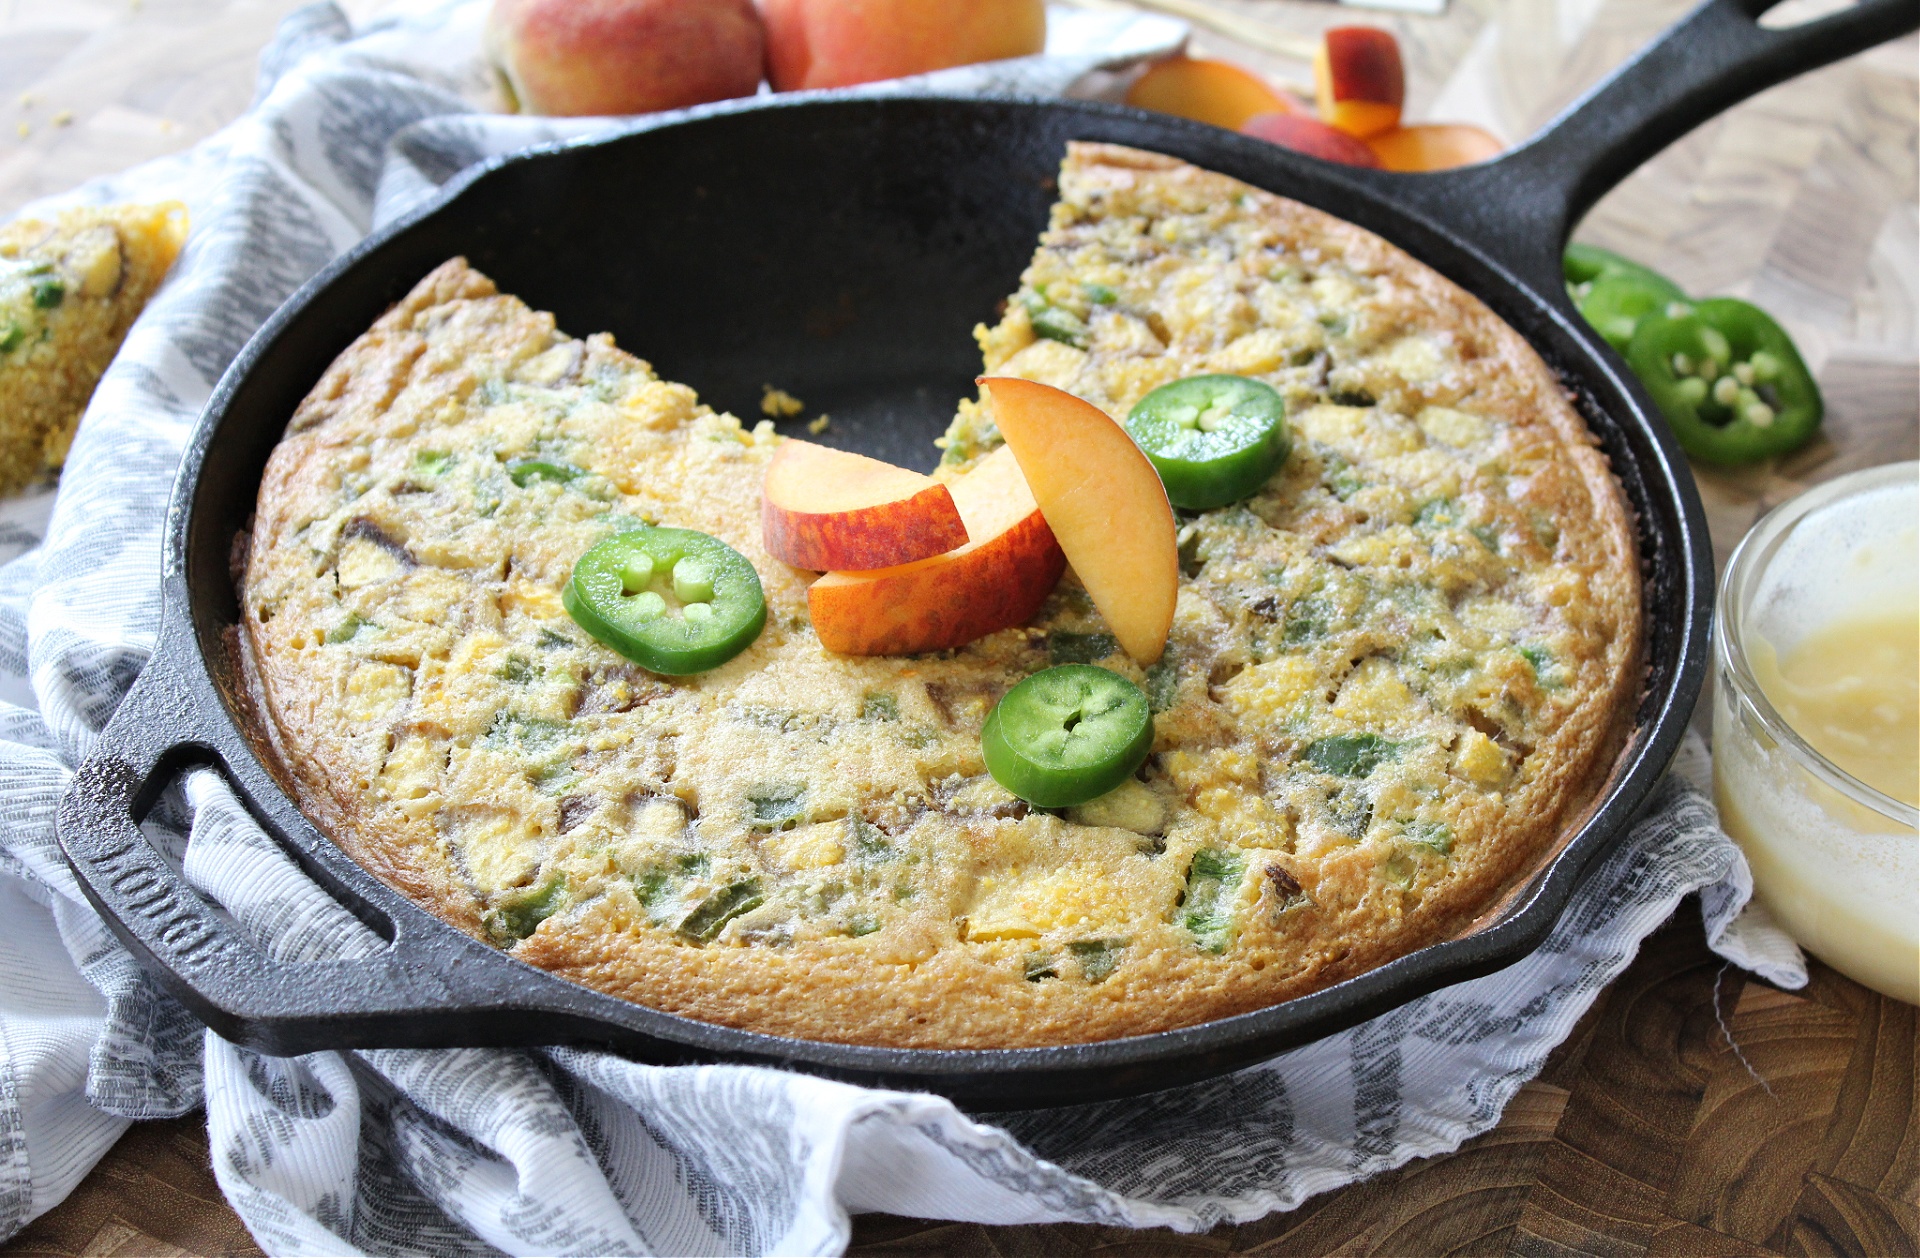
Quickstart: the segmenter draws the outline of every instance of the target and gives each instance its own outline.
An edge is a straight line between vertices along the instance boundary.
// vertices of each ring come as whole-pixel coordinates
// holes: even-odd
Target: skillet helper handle
[[[1407,180],[1404,193],[1476,240],[1492,243],[1510,269],[1542,291],[1555,291],[1560,283],[1560,255],[1573,226],[1607,192],[1645,162],[1702,123],[1735,104],[1802,73],[1867,50],[1920,27],[1920,0],[1862,0],[1850,9],[1783,30],[1761,27],[1757,19],[1780,0],[1707,0],[1527,142],[1490,163]]]
[[[139,820],[177,770],[195,764],[219,764],[233,780],[217,751],[194,734],[192,716],[202,699],[168,662],[192,657],[163,634],[162,644],[116,712],[62,799],[58,817],[58,841],[86,896],[116,935],[169,992],[224,1038],[282,1056],[367,1042],[406,1042],[405,1021],[427,1008],[483,1002],[490,993],[463,990],[463,969],[403,964],[394,947],[360,959],[291,964],[270,958],[222,911],[197,892],[139,829]]]

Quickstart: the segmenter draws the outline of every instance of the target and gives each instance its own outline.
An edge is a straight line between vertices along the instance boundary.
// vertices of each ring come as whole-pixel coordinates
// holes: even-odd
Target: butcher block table
[[[855,1220],[854,1254],[1593,1254],[1597,1255],[1920,1254],[1920,1127],[1914,1123],[1920,1051],[1915,1008],[1876,995],[1815,962],[1807,989],[1782,992],[1727,965],[1704,948],[1698,910],[1690,901],[1643,949],[1491,1131],[1459,1150],[1311,1200],[1294,1212],[1198,1236],[1074,1225],[994,1227],[868,1215]],[[1663,270],[1692,293],[1742,295],[1770,309],[1794,334],[1828,399],[1824,437],[1788,460],[1739,472],[1698,471],[1720,563],[1764,510],[1842,471],[1920,456],[1916,42],[1910,38],[1775,89],[1701,128],[1632,177],[1593,211],[1578,234]],[[27,200],[197,141],[247,106],[256,53],[292,0],[0,0],[0,217]],[[1285,54],[1288,38],[1359,19],[1395,29],[1408,56],[1410,121],[1474,121],[1513,141],[1525,137],[1690,6],[1686,0],[1455,0],[1440,19],[1361,11],[1301,0],[1202,0],[1195,50],[1252,64],[1280,82],[1306,82],[1309,67]],[[257,1254],[212,1177],[201,1114],[173,1121],[137,1124],[69,1199],[3,1246],[6,1255]],[[1804,18],[1842,5],[1789,0],[1779,18]],[[382,0],[345,6],[363,17]]]

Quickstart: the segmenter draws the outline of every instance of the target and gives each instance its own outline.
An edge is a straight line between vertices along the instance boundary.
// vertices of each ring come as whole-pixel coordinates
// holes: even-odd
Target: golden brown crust
[[[1303,995],[1463,930],[1546,851],[1604,778],[1640,682],[1637,562],[1624,501],[1584,425],[1539,357],[1475,299],[1379,239],[1321,213],[1153,153],[1075,144],[1062,175],[1062,204],[1005,322],[982,335],[990,370],[1058,375],[1076,392],[1118,414],[1161,379],[1223,369],[1265,378],[1297,404],[1294,457],[1255,500],[1190,522],[1196,565],[1183,589],[1168,672],[1149,676],[1119,656],[1096,657],[1161,699],[1154,756],[1136,783],[1067,817],[1030,812],[983,775],[979,723],[1007,685],[1055,659],[1102,650],[1099,618],[1069,579],[1031,626],[994,635],[946,658],[855,660],[822,652],[804,618],[807,575],[773,562],[758,545],[758,479],[778,439],[712,413],[601,338],[572,342],[457,259],[435,272],[341,357],[300,409],[265,474],[242,604],[263,713],[309,814],[357,860],[434,912],[545,970],[660,1009],[780,1035],[903,1046],[993,1047],[1097,1040],[1192,1024]],[[769,629],[733,663],[693,679],[655,679],[577,634],[554,597],[572,563],[618,513],[719,535],[754,562],[768,593]],[[993,435],[966,407],[947,441],[949,470],[983,454]],[[1082,345],[1036,336],[1033,326],[1101,287],[1114,295],[1077,308]],[[578,465],[566,486],[504,475],[527,452]],[[1366,771],[1323,768],[1323,748],[1364,735],[1377,739]]]

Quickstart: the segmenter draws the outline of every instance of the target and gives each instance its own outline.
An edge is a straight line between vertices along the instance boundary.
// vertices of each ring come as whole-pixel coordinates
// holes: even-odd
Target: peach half
[[[929,72],[955,66],[1038,54],[1044,49],[1047,17],[1042,0],[761,0],[767,35],[767,78],[776,91],[839,87]]]
[[[865,572],[829,571],[808,588],[809,611],[817,635],[828,650],[856,655],[895,655],[954,648],[995,631],[1024,623],[1036,613],[1063,574],[1066,560],[1011,451],[1003,447],[950,483],[952,497],[971,540],[957,549],[909,564]]]
[[[1484,129],[1468,124],[1418,124],[1393,128],[1370,137],[1365,142],[1386,169],[1395,171],[1416,172],[1441,170],[1490,160],[1505,150],[1502,141]]]
[[[1161,476],[1125,430],[1101,409],[1069,393],[1041,383],[1009,377],[983,377],[977,380],[1046,520],[1092,600],[1129,656],[1143,666],[1156,662],[1164,652],[1175,610],[1179,576],[1177,529]]]
[[[769,466],[763,486],[762,507],[763,542],[772,556],[797,567],[818,571],[879,569],[914,562],[964,546],[970,535],[948,487],[917,473],[875,459],[791,438],[781,445]]]
[[[1183,117],[1231,130],[1239,129],[1251,118],[1259,114],[1305,112],[1305,105],[1265,82],[1257,75],[1230,62],[1176,55],[1151,67],[1130,87],[1124,102],[1130,106]]]

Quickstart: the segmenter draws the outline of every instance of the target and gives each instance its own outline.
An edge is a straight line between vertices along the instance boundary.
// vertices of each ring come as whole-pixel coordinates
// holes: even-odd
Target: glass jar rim
[[[1715,610],[1714,646],[1721,668],[1732,676],[1741,699],[1750,707],[1768,736],[1823,782],[1851,800],[1909,828],[1920,828],[1920,810],[1851,775],[1815,748],[1786,722],[1758,683],[1749,664],[1742,632],[1746,594],[1792,531],[1808,517],[1848,499],[1898,485],[1920,481],[1920,462],[1910,461],[1862,469],[1821,484],[1772,509],[1740,540],[1727,564]]]

